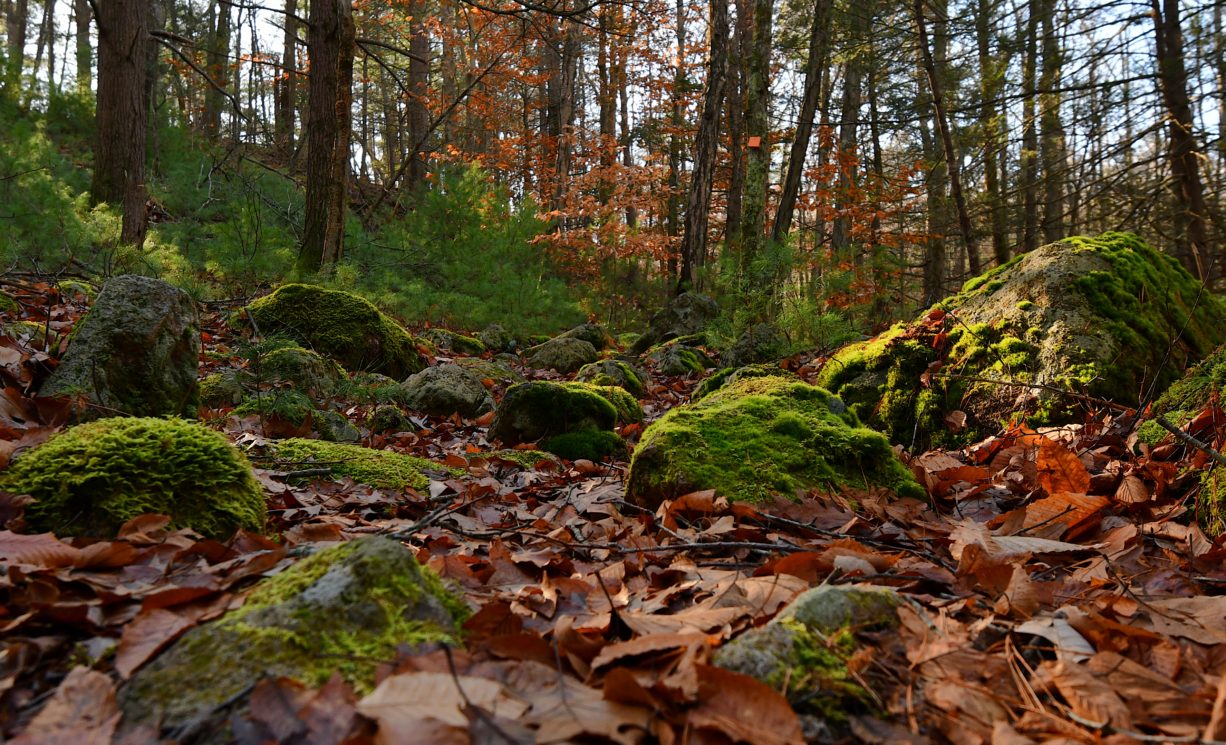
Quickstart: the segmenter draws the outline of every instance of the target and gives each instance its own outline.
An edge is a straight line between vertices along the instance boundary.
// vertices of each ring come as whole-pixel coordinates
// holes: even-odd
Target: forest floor
[[[1046,432],[1015,428],[959,451],[903,455],[931,496],[930,504],[880,493],[818,494],[766,504],[731,503],[710,491],[690,494],[646,512],[622,496],[627,460],[522,465],[471,454],[491,451],[487,418],[427,418],[418,432],[369,436],[364,445],[397,450],[463,469],[461,477],[439,470],[426,490],[395,492],[324,478],[301,484],[276,467],[256,469],[273,514],[267,536],[242,534],[225,544],[167,528],[164,516],[136,519],[114,540],[65,539],[21,533],[21,498],[0,493],[0,638],[0,734],[15,743],[108,743],[119,722],[116,688],[185,631],[236,606],[255,581],[293,562],[303,544],[396,532],[427,566],[462,589],[473,611],[461,649],[409,649],[384,666],[379,688],[362,697],[337,678],[317,691],[285,678],[256,682],[242,742],[452,743],[591,742],[790,743],[810,739],[875,743],[1182,742],[1226,740],[1226,547],[1205,537],[1189,518],[1205,453],[1171,442],[1150,450],[1131,445],[1128,419],[1107,419]],[[831,692],[780,690],[709,664],[713,651],[748,628],[762,625],[801,591],[820,584],[891,587],[905,598],[896,629],[858,632],[846,672],[869,695],[820,727],[808,717]],[[62,426],[62,408],[27,396],[48,354],[0,336],[0,426],[11,450],[37,442]],[[85,308],[80,301],[46,295],[26,311],[60,340]],[[643,402],[649,421],[687,400],[697,378],[657,378]],[[261,423],[210,412],[207,417],[243,447],[273,435]],[[215,314],[206,317],[206,349],[214,361],[234,353],[239,341]],[[1191,427],[1210,431],[1224,416],[1214,405]],[[804,378],[817,370],[820,359],[785,362]],[[359,423],[367,411],[355,404],[344,412]],[[631,443],[642,429],[633,424],[620,432]],[[531,378],[557,378],[552,372],[520,370]]]

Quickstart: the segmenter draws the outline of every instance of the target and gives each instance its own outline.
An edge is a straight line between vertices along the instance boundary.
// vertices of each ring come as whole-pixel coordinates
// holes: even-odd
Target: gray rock
[[[455,641],[464,610],[463,601],[449,593],[435,574],[418,566],[410,550],[388,538],[370,537],[322,550],[256,586],[244,606],[215,621],[191,629],[166,651],[136,673],[119,693],[124,729],[129,733],[144,726],[169,735],[189,727],[194,741],[223,742],[232,739],[227,720],[245,711],[252,687],[263,679],[285,676],[318,687],[337,670],[350,683],[366,689],[373,686],[377,665],[394,660],[398,646]]]
[[[114,413],[142,416],[176,415],[194,417],[198,407],[197,365],[201,346],[196,302],[186,293],[160,280],[127,274],[107,281],[90,312],[80,322],[64,358],[40,391],[42,396],[81,395],[93,405],[77,412],[82,419]]]
[[[473,373],[483,380],[488,379],[505,386],[525,382],[525,378],[508,365],[507,359],[518,361],[516,357],[509,355],[505,356],[501,355],[496,360],[488,360],[472,357],[456,358],[453,363]]]
[[[544,438],[582,431],[612,431],[617,421],[617,411],[615,406],[590,387],[583,384],[537,381],[514,386],[508,390],[499,406],[490,430],[490,437],[500,440],[507,445],[538,441]]]
[[[515,347],[516,343],[514,338],[505,328],[498,324],[491,324],[476,336],[486,347],[490,351],[495,353],[512,351]]]
[[[701,350],[678,343],[670,343],[655,349],[647,357],[654,363],[659,374],[668,376],[692,374],[701,374],[706,368],[715,366],[710,358]]]
[[[312,425],[314,432],[319,435],[320,439],[331,442],[350,443],[358,443],[362,438],[362,433],[341,413],[328,410],[318,410],[313,413]]]
[[[344,374],[343,370],[338,364],[314,351],[295,346],[280,348],[259,357],[254,366],[254,371],[263,382],[288,384],[314,400],[327,398],[335,392]]]
[[[730,368],[738,368],[754,364],[772,362],[780,359],[787,355],[788,348],[786,340],[774,326],[764,323],[755,325],[744,331],[729,350],[721,356],[721,367]]]
[[[210,408],[239,405],[248,396],[248,388],[254,387],[254,380],[250,373],[239,369],[227,368],[218,371],[202,379],[199,384],[199,393],[201,405]]]
[[[646,385],[649,379],[647,373],[628,362],[623,360],[608,359],[582,366],[576,376],[576,380],[603,386],[619,386],[637,398],[644,397],[646,390]]]
[[[431,328],[422,332],[420,336],[431,342],[439,349],[459,354],[478,355],[486,352],[486,345],[479,339],[442,328]]]
[[[377,406],[367,419],[366,426],[373,432],[398,432],[409,431],[417,429],[397,405],[385,404]]]
[[[574,338],[558,337],[526,350],[526,362],[533,367],[539,369],[552,369],[563,374],[574,373],[584,365],[594,362],[598,359],[597,349],[590,342]]]
[[[476,416],[494,409],[494,400],[478,375],[458,365],[444,364],[429,368],[411,376],[402,383],[406,401],[411,408],[430,414],[446,416],[457,412],[466,417]]]
[[[638,339],[630,350],[639,355],[655,345],[675,338],[704,332],[710,322],[719,315],[719,305],[710,297],[692,292],[686,292],[672,299],[664,308],[653,315],[650,321],[648,332]]]
[[[571,329],[561,334],[556,338],[578,339],[588,342],[598,351],[615,347],[617,342],[599,324],[585,323]]]

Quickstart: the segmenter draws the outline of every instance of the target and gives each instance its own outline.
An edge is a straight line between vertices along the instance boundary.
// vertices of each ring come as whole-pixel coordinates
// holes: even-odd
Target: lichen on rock
[[[627,496],[641,505],[655,507],[660,501],[703,489],[715,489],[717,493],[739,501],[763,501],[775,494],[793,498],[798,491],[886,488],[901,496],[924,498],[924,492],[881,434],[862,426],[856,416],[826,390],[782,377],[745,378],[714,392],[701,401],[675,408],[646,429],[634,453],[627,479]]]
[[[458,645],[461,623],[470,614],[466,604],[431,571],[418,565],[409,549],[388,538],[370,537],[323,549],[255,586],[242,607],[213,622],[192,629],[134,676],[119,692],[126,730],[149,725],[166,732],[203,721],[206,742],[229,740],[226,723],[233,709],[243,710],[252,686],[265,677],[287,676],[311,686],[321,686],[336,672],[363,694],[373,689],[378,665],[394,661],[398,648],[434,643]]]
[[[1200,284],[1171,257],[1159,254],[1132,234],[1106,233],[1095,238],[1079,237],[1040,247],[967,283],[959,294],[946,299],[912,323],[898,325],[874,339],[844,347],[827,362],[816,382],[842,397],[861,418],[904,446],[958,443],[991,433],[1017,412],[1036,424],[1056,424],[1076,419],[1083,413],[1076,399],[1059,394],[1060,389],[1135,406],[1148,386],[1168,384],[1188,362],[1202,358],[1226,337],[1226,303],[1211,294],[1199,292]],[[945,428],[944,415],[957,408],[967,414],[966,427],[956,434]],[[920,378],[938,360],[943,364],[926,388]]]
[[[225,540],[239,529],[262,531],[266,514],[262,491],[245,457],[224,436],[200,424],[178,419],[138,418],[109,418],[71,427],[17,460],[0,478],[0,488],[36,498],[24,513],[31,528],[59,534],[112,537],[125,522],[145,513],[169,514],[172,527],[191,528],[208,537]]]
[[[416,349],[416,341],[407,331],[364,298],[351,293],[306,284],[287,284],[248,305],[245,310],[255,322],[261,333],[285,335],[338,362],[347,370],[383,373],[399,379],[421,370],[426,365]]]

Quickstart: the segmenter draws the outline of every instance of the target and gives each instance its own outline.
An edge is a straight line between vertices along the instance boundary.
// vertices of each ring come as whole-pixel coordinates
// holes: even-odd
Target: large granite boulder
[[[766,501],[776,495],[792,498],[803,491],[886,488],[901,496],[924,498],[924,492],[881,434],[866,428],[829,391],[782,377],[744,378],[713,392],[699,402],[675,408],[645,430],[634,453],[627,479],[627,496],[640,505],[654,507],[662,501],[707,488],[736,501]]]
[[[428,368],[411,376],[404,381],[405,401],[410,408],[430,414],[444,416],[458,413],[466,417],[477,416],[494,409],[494,401],[478,374],[467,368],[453,364],[443,364]]]
[[[286,284],[269,295],[254,301],[244,309],[262,334],[286,336],[338,362],[347,370],[375,372],[401,379],[425,368],[425,362],[417,350],[416,340],[402,327],[364,298],[351,293],[303,284]]]
[[[552,369],[563,374],[574,373],[585,365],[596,361],[598,357],[597,350],[590,342],[581,339],[568,337],[558,337],[544,342],[527,350],[525,354],[525,361],[536,369]]]
[[[1130,233],[1106,233],[1095,238],[1079,237],[1040,247],[967,283],[959,294],[946,299],[911,323],[900,324],[871,340],[844,347],[827,362],[816,381],[841,397],[857,415],[901,445],[920,448],[933,444],[956,444],[991,433],[1016,415],[1028,417],[1032,424],[1056,424],[1079,420],[1086,410],[1079,398],[1062,395],[1061,390],[1134,406],[1150,384],[1169,385],[1189,363],[1201,359],[1226,338],[1226,302],[1206,291],[1174,258],[1158,253]],[[957,409],[967,416],[948,420],[946,416]]]
[[[26,508],[25,518],[31,529],[65,535],[113,537],[124,523],[147,512],[170,515],[172,527],[193,529],[204,535],[221,540],[229,539],[237,530],[262,531],[266,515],[263,493],[245,456],[222,435],[198,423],[172,418],[113,417],[78,425],[64,431],[15,461],[0,477],[0,489],[34,497],[36,501]]]
[[[231,742],[230,716],[246,711],[254,685],[267,678],[287,677],[318,688],[336,672],[363,694],[373,689],[379,665],[394,662],[399,648],[432,643],[459,644],[459,625],[469,613],[464,601],[450,592],[433,572],[420,566],[409,549],[387,537],[367,537],[321,550],[257,585],[241,607],[212,622],[191,629],[145,667],[138,670],[119,692],[124,731],[131,734],[150,727],[159,739],[190,731],[198,742]]]
[[[195,416],[198,406],[197,365],[201,347],[198,313],[194,300],[186,293],[160,280],[128,274],[107,281],[89,313],[78,323],[62,361],[40,390],[40,396],[81,395],[90,405],[78,412],[81,418],[113,414],[141,416]]]
[[[632,353],[641,354],[655,345],[679,337],[703,333],[711,321],[718,317],[719,307],[715,300],[707,296],[692,292],[685,292],[671,299],[665,307],[652,316],[647,333],[635,341],[631,348]]]

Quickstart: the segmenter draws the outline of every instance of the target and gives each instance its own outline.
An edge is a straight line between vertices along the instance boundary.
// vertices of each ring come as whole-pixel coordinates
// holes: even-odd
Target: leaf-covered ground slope
[[[691,742],[1185,742],[1226,739],[1226,565],[1226,551],[1190,521],[1211,456],[1173,439],[1137,447],[1126,415],[1051,431],[1011,430],[960,450],[925,452],[908,462],[932,502],[864,491],[744,504],[708,492],[687,493],[648,511],[625,500],[623,484],[628,457],[566,463],[531,451],[501,451],[489,438],[490,414],[473,419],[408,414],[416,430],[374,432],[364,424],[377,405],[376,386],[344,391],[326,403],[358,429],[362,445],[428,460],[419,488],[377,488],[333,473],[327,463],[277,458],[269,441],[306,433],[274,416],[233,416],[228,406],[203,413],[253,457],[271,514],[267,536],[244,532],[225,542],[170,529],[164,517],[132,519],[113,540],[72,539],[24,531],[22,496],[0,494],[0,736],[16,743],[108,740],[120,727],[116,689],[183,634],[237,606],[257,581],[301,560],[308,546],[376,533],[397,535],[423,563],[460,588],[471,610],[462,647],[407,647],[382,662],[375,690],[360,696],[337,676],[316,688],[284,677],[251,680],[248,710],[234,730],[242,742],[412,742],[416,743]],[[810,641],[810,658],[840,661],[839,686],[823,686],[832,676],[783,677],[769,685],[713,665],[715,653],[735,637],[764,624],[799,593],[822,584],[891,588],[901,596],[894,628],[852,628]],[[34,284],[8,288],[21,304],[3,317],[29,323],[0,337],[0,458],[45,439],[64,424],[64,406],[28,396],[85,304],[85,297]],[[242,363],[242,336],[206,316],[204,374]],[[700,378],[655,375],[642,401],[649,423],[686,400]],[[1214,400],[1187,426],[1194,437],[1220,446],[1222,412]],[[787,364],[810,381],[818,365],[802,359]],[[633,444],[644,425],[626,424],[617,433]],[[529,379],[561,379],[556,373],[517,367]],[[506,385],[486,378],[497,399]]]

